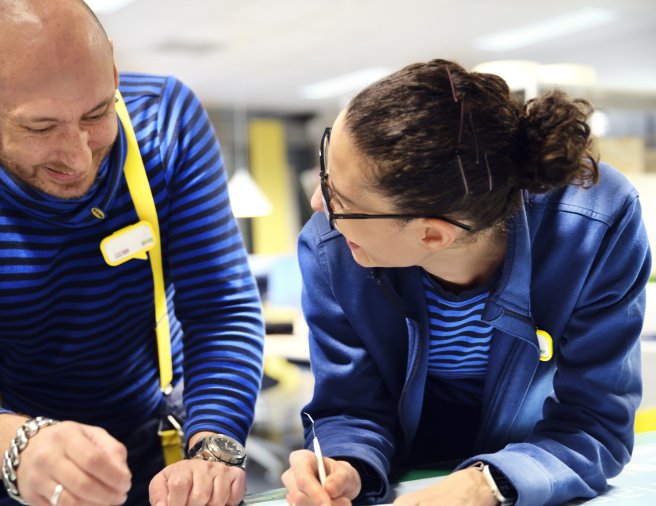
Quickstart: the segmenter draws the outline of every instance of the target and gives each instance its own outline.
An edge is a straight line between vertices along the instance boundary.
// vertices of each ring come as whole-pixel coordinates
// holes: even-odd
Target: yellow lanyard
[[[169,393],[171,389],[172,373],[172,363],[169,320],[168,316],[162,264],[161,244],[157,212],[134,130],[124,102],[117,89],[116,110],[124,129],[127,141],[127,153],[124,170],[130,194],[140,220],[148,222],[152,227],[155,243],[148,255],[151,264],[154,286],[154,296],[156,329],[160,378],[160,388],[165,393]]]

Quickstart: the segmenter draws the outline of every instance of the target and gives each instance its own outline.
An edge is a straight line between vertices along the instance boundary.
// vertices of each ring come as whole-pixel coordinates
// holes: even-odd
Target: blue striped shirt
[[[122,170],[126,152],[125,136],[119,121],[119,137],[100,169],[96,183],[83,198],[67,200],[50,196],[28,186],[0,169],[0,388],[3,410],[77,421],[102,426],[119,438],[156,416],[161,399],[154,327],[153,286],[150,262],[134,259],[113,268],[104,262],[99,246],[101,239],[138,220]],[[259,297],[229,203],[223,161],[215,134],[200,103],[188,88],[173,78],[132,74],[122,75],[120,88],[132,120],[157,209],[161,232],[163,262],[171,329],[174,383],[185,377],[186,435],[203,430],[222,432],[244,441],[250,428],[261,377],[263,334]],[[90,211],[94,206],[102,209],[107,218],[99,221]]]
[[[457,296],[444,290],[425,273],[423,281],[428,314],[430,337],[428,368],[429,377],[445,379],[464,379],[483,378],[486,373],[492,333],[491,326],[480,319],[489,293],[489,287],[485,287],[480,290],[465,292]]]

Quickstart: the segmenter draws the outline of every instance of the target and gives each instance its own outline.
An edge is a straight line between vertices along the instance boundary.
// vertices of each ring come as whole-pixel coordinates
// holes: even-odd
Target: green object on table
[[[392,483],[397,483],[401,482],[412,481],[420,479],[437,477],[441,476],[445,476],[451,473],[453,471],[450,469],[414,469],[405,471],[401,473],[397,476],[392,475]]]
[[[264,492],[256,494],[249,494],[244,497],[241,504],[246,505],[261,503],[269,501],[273,501],[282,500],[286,498],[287,492],[285,488],[277,488],[279,489],[274,489]]]

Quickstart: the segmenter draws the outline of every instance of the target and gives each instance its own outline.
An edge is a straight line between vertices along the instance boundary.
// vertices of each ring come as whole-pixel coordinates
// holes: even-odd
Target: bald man
[[[39,506],[145,504],[162,505],[239,504],[245,490],[244,443],[251,425],[261,374],[263,332],[258,295],[230,207],[219,146],[202,106],[188,88],[174,78],[133,74],[117,75],[110,41],[93,13],[80,0],[0,0],[0,359],[0,449],[4,453],[2,505],[20,501]],[[169,313],[174,383],[179,391],[184,374],[185,442],[189,458],[165,467],[158,431],[164,399],[160,389],[153,303],[153,276],[149,262],[134,258],[114,267],[106,262],[100,248],[101,241],[140,222],[124,174],[129,129],[116,117],[117,88],[124,98],[157,211]]]

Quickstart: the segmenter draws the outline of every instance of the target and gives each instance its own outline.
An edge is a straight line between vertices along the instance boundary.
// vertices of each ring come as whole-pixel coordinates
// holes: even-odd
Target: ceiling
[[[310,112],[336,108],[344,97],[315,100],[302,98],[301,87],[369,67],[381,67],[394,70],[412,62],[438,58],[454,60],[469,68],[484,61],[502,59],[529,59],[543,64],[572,62],[596,67],[598,86],[603,89],[630,90],[656,95],[656,0],[454,0],[186,0],[137,0],[130,5],[116,12],[99,16],[114,42],[118,69],[176,75],[193,88],[206,105],[277,111]],[[477,37],[547,19],[589,6],[609,8],[616,17],[608,24],[502,52],[479,50],[475,42]]]

